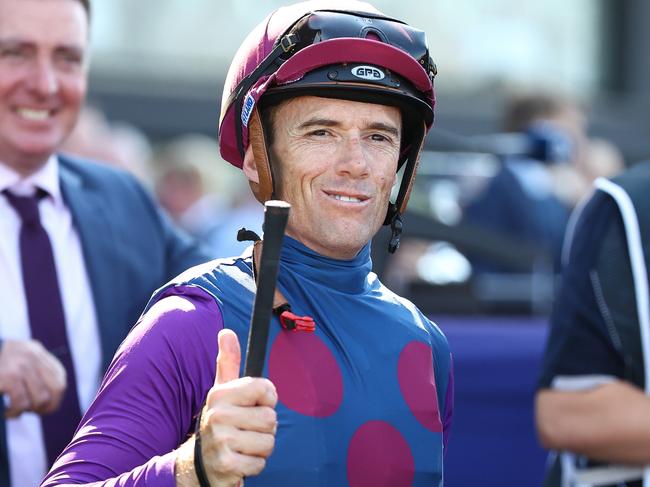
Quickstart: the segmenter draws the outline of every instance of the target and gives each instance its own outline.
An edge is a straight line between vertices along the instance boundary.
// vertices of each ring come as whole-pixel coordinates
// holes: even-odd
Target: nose
[[[37,60],[34,65],[30,80],[30,86],[33,91],[39,95],[45,97],[56,93],[58,89],[58,80],[56,70],[48,60]]]
[[[368,159],[368,155],[362,146],[362,142],[358,134],[347,138],[344,144],[342,144],[338,160],[337,169],[337,173],[355,178],[363,178],[369,176],[370,165]]]

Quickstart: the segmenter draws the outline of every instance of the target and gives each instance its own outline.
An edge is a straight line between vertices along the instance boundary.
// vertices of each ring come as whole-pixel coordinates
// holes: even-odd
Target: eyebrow
[[[4,38],[0,37],[0,46],[5,47],[12,46],[10,47],[17,46],[22,44],[24,43],[19,40],[14,38]]]
[[[323,118],[311,118],[299,125],[297,129],[306,129],[317,126],[326,127],[336,127],[341,125],[341,123],[335,120]],[[391,125],[380,122],[374,122],[365,126],[364,129],[377,130],[385,132],[395,137],[399,137],[400,134],[398,129]]]
[[[0,38],[0,48],[30,47],[35,46],[35,43],[31,41],[18,38],[9,37],[9,38]],[[84,49],[78,45],[74,44],[63,44],[55,46],[54,51],[68,51],[75,52],[81,55],[84,53]]]

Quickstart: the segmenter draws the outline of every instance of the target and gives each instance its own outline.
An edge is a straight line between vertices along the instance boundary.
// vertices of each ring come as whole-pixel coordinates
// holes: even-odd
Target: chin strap
[[[249,124],[249,143],[252,150],[258,174],[259,183],[248,182],[257,200],[263,204],[273,197],[274,189],[273,176],[268,149],[268,142],[261,119],[261,116],[256,106],[253,110]]]
[[[423,123],[418,132],[413,139],[413,143],[407,156],[398,195],[395,203],[389,203],[385,219],[383,224],[391,226],[391,238],[388,247],[389,253],[394,253],[399,246],[401,236],[403,229],[403,221],[401,215],[405,212],[410,196],[419,164],[420,155],[424,144],[424,140],[426,133],[426,125]]]
[[[403,222],[400,214],[397,210],[395,205],[391,204],[389,208],[389,214],[387,218],[389,220],[391,229],[391,237],[388,246],[388,252],[392,254],[398,249],[403,228]]]
[[[314,332],[316,327],[314,319],[308,316],[299,316],[291,312],[291,306],[281,292],[277,286],[274,293],[273,308],[273,312],[279,319],[282,327],[287,330],[294,331],[301,331]],[[254,278],[257,284],[259,264],[262,252],[263,241],[258,234],[253,231],[243,228],[238,231],[237,238],[238,241],[254,241],[253,252],[253,270]]]

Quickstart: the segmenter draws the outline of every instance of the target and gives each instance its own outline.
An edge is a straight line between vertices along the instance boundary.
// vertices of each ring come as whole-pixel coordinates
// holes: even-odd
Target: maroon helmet
[[[433,84],[436,68],[430,56],[424,32],[386,16],[367,3],[354,0],[311,0],[279,9],[272,13],[249,34],[234,57],[225,82],[219,129],[220,154],[235,167],[242,167],[246,149],[251,144],[260,179],[260,183],[251,185],[257,199],[263,202],[274,197],[273,172],[269,159],[265,131],[257,108],[271,105],[291,97],[309,95],[396,106],[402,111],[403,134],[398,169],[405,167],[396,203],[390,203],[384,224],[391,224],[394,236],[389,247],[392,252],[398,246],[401,227],[400,215],[405,210],[418,164],[419,154],[426,134],[433,122],[434,95]]]

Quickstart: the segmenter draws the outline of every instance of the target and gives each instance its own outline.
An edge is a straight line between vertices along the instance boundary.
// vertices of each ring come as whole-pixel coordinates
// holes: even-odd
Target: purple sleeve
[[[42,487],[85,484],[109,487],[174,486],[175,449],[191,435],[194,421],[214,380],[217,350],[217,332],[223,328],[222,315],[214,299],[204,291],[195,287],[172,288],[144,315],[119,348],[105,376],[95,400],[84,416],[72,441],[64,451],[42,483]]]

